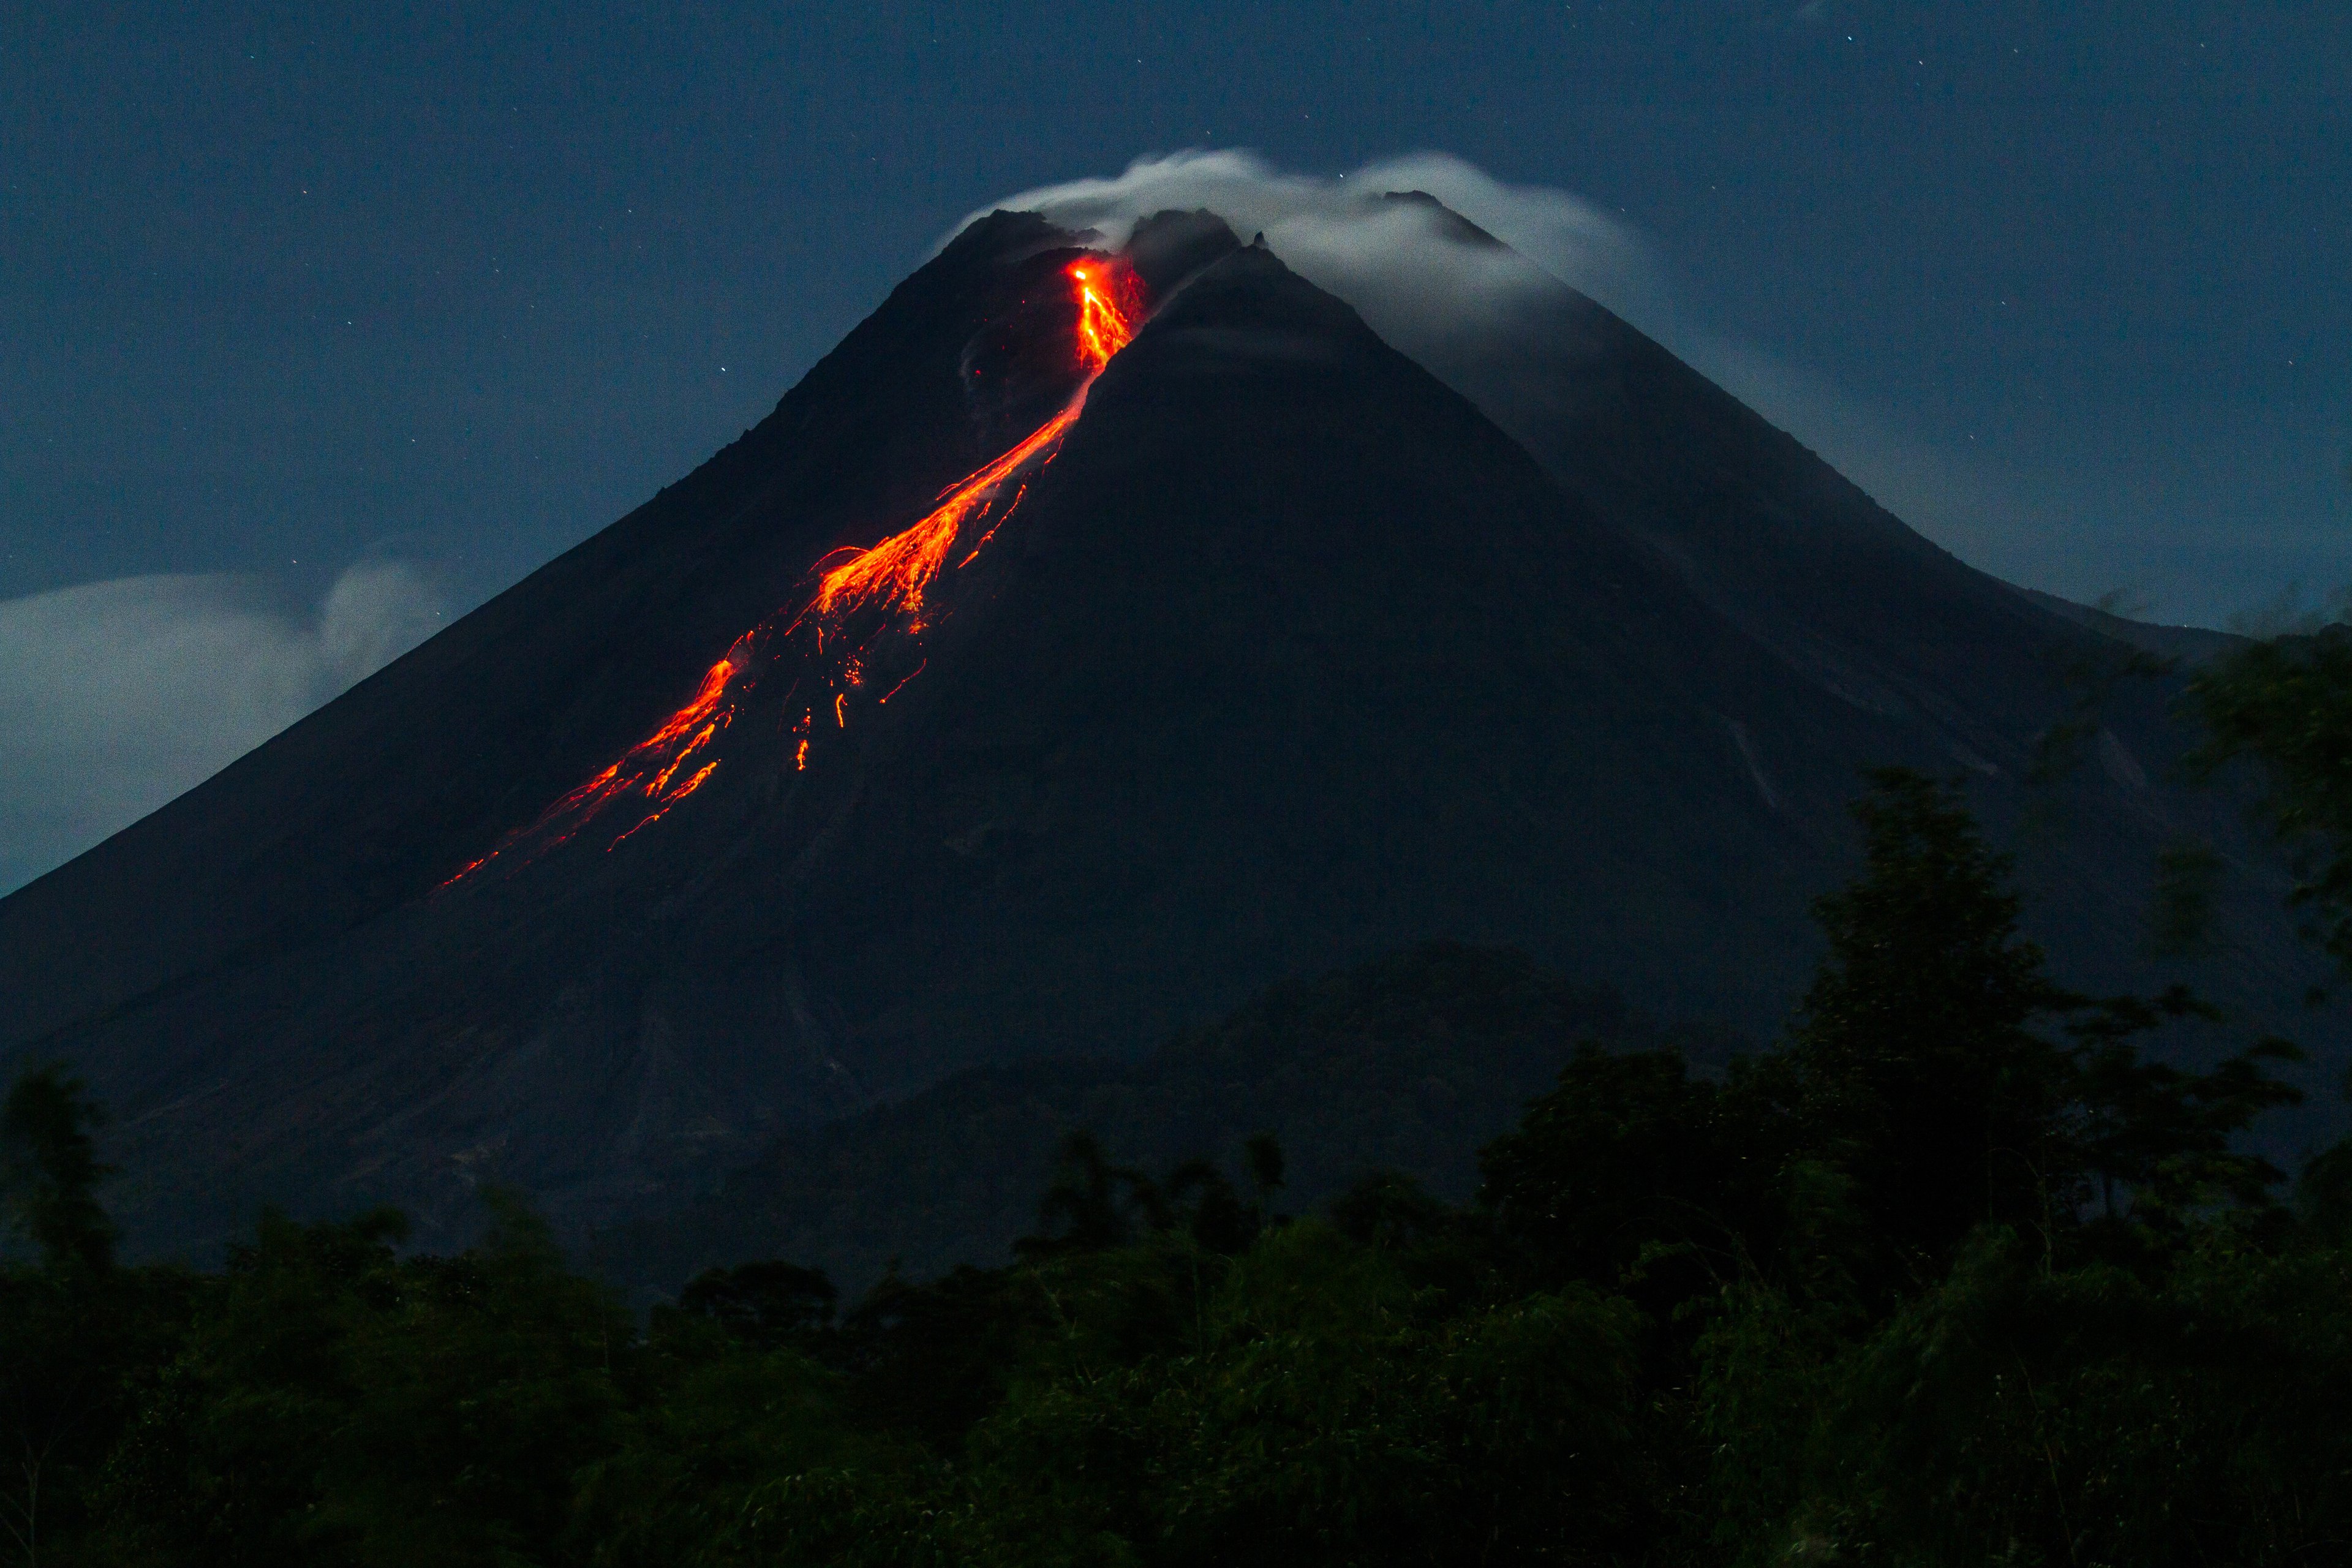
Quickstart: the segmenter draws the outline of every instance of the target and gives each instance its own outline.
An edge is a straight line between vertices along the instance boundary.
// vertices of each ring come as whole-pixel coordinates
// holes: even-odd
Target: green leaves
[[[129,1546],[171,1563],[259,1564],[308,1562],[499,1563],[546,1561],[566,1538],[576,1474],[608,1447],[624,1394],[631,1328],[592,1283],[569,1273],[536,1220],[507,1203],[483,1247],[454,1258],[397,1258],[390,1244],[403,1228],[395,1215],[371,1215],[346,1225],[303,1226],[273,1215],[198,1294],[181,1344],[120,1444],[110,1483],[114,1534]]]
[[[2341,1281],[2343,1260],[2303,1252],[2271,1258],[2215,1242],[2155,1281],[2105,1264],[2045,1273],[2037,1247],[2004,1230],[1979,1236],[1949,1276],[1866,1338],[1809,1371],[1818,1413],[1797,1437],[1803,1476],[1785,1527],[1822,1551],[1874,1550],[1918,1564],[1977,1564],[1991,1560],[2143,1564],[2288,1562],[2336,1540],[2346,1525],[2352,1446],[2326,1411],[2352,1392],[2343,1312],[2325,1307],[2329,1275]]]
[[[1622,1486],[1633,1422],[1638,1313],[1581,1288],[1451,1315],[1405,1280],[1395,1262],[1317,1221],[1270,1233],[1224,1275],[1202,1305],[1205,1336],[1181,1348],[1023,1384],[971,1438],[975,1496],[1018,1500],[1006,1512],[1034,1542],[1120,1541],[1145,1563],[1440,1562],[1481,1541],[1500,1560],[1599,1560],[1636,1535],[1643,1491]]]

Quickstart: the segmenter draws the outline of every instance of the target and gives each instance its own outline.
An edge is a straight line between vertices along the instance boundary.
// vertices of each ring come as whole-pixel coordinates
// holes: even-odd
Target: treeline
[[[215,1273],[116,1262],[86,1104],[55,1069],[19,1080],[0,1121],[12,1212],[37,1258],[0,1272],[0,1549],[45,1563],[855,1564],[1503,1563],[2322,1564],[2352,1560],[2352,1142],[2286,1173],[2244,1151],[2240,1133],[2295,1094],[2273,1075],[2293,1047],[2263,1040],[2201,1072],[2153,1059],[2150,1033],[2201,1011],[2190,995],[2094,1000],[2061,989],[2017,928],[2018,900],[1953,793],[1916,774],[1883,773],[1858,810],[1868,854],[1858,879],[1818,906],[1828,952],[1781,1043],[1707,1077],[1673,1050],[1581,1050],[1482,1158],[1475,1200],[1450,1206],[1400,1176],[1371,1174],[1318,1214],[1286,1215],[1281,1149],[1258,1139],[1228,1171],[1198,1162],[1146,1173],[1073,1138],[1012,1262],[883,1284],[845,1308],[823,1275],[776,1261],[702,1274],[642,1324],[565,1262],[527,1211],[496,1198],[488,1239],[459,1258],[402,1256],[397,1215],[310,1226],[272,1218]]]

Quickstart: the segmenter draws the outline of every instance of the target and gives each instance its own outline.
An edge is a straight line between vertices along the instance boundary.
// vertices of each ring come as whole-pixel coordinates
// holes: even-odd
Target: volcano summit
[[[2126,646],[1937,551],[1799,447],[1589,299],[1537,274],[1521,313],[1486,342],[1383,331],[1207,214],[1161,215],[1120,244],[1002,211],[973,224],[899,288],[757,426],[675,486],[169,806],[0,903],[0,1045],[10,1061],[65,1057],[114,1110],[119,1211],[149,1251],[233,1235],[265,1200],[312,1213],[399,1202],[431,1242],[469,1221],[482,1180],[522,1187],[571,1233],[665,1215],[767,1146],[983,1064],[1146,1049],[1280,980],[1434,936],[1517,946],[1575,980],[1612,984],[1648,1013],[1771,1029],[1813,956],[1806,903],[1848,864],[1844,803],[1878,763],[1963,773],[1995,825],[2049,819],[2023,868],[2059,972],[2086,988],[2143,983],[2138,939],[2155,850],[2188,827],[2231,841],[2229,815],[2162,782],[2176,749],[2157,686],[2123,691],[2091,739],[2093,763],[2046,790],[2031,783],[2044,739],[2074,710],[2067,674],[2119,660]],[[2281,882],[2250,852],[2231,892],[2252,943],[2207,982],[2223,998],[2290,993],[2304,963],[2274,907]]]

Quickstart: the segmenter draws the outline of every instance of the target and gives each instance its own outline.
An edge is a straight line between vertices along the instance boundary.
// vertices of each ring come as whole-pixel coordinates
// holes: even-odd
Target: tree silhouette
[[[54,1063],[27,1071],[13,1086],[0,1112],[0,1191],[5,1191],[12,1219],[52,1269],[81,1268],[100,1273],[111,1267],[117,1232],[96,1196],[96,1188],[113,1170],[98,1160],[90,1131],[101,1120],[79,1081]]]

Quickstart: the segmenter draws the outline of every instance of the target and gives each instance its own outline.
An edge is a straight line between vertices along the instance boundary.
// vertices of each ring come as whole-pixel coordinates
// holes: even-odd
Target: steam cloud
[[[1083,180],[1022,192],[995,205],[1009,210],[1035,210],[1068,228],[1097,228],[1111,245],[1123,244],[1136,221],[1159,211],[1205,208],[1223,217],[1245,240],[1259,230],[1287,266],[1352,304],[1383,335],[1455,324],[1479,330],[1497,323],[1519,291],[1534,282],[1528,260],[1638,322],[1660,318],[1667,310],[1661,267],[1636,231],[1578,197],[1556,190],[1503,184],[1463,160],[1441,153],[1422,153],[1374,163],[1334,180],[1285,174],[1248,153],[1219,151],[1139,159],[1116,178]],[[1517,256],[1474,242],[1425,205],[1381,201],[1387,192],[1423,192],[1511,247]]]
[[[366,563],[345,571],[310,616],[289,615],[266,603],[249,582],[220,575],[151,575],[100,582],[0,603],[0,892],[8,889],[82,851],[188,789],[424,639],[440,626],[436,596],[416,570],[396,563]]]
[[[1386,341],[1439,374],[1509,340],[1517,306],[1528,293],[1563,280],[1615,311],[1814,450],[1915,527],[2000,575],[2082,593],[2068,560],[2080,546],[2083,509],[2057,488],[1916,436],[1822,378],[1761,350],[1710,331],[1677,314],[1665,261],[1633,227],[1579,197],[1557,190],[1502,184],[1460,158],[1428,153],[1379,162],[1328,180],[1282,172],[1250,153],[1217,151],[1139,159],[1117,177],[1081,180],[1020,192],[993,205],[1040,212],[1065,227],[1098,230],[1107,244],[1123,244],[1135,222],[1158,211],[1204,208],[1223,216],[1245,240],[1257,231],[1289,267],[1353,306]],[[1388,192],[1425,192],[1510,248],[1483,245],[1426,205],[1378,200]]]

